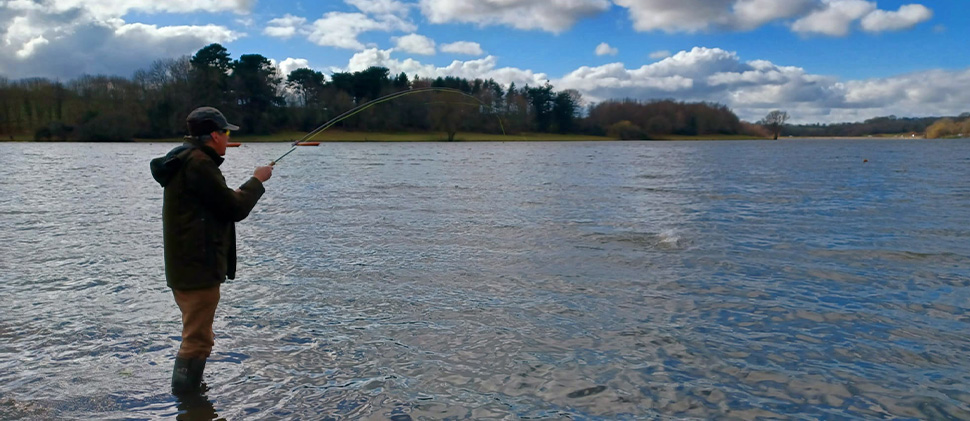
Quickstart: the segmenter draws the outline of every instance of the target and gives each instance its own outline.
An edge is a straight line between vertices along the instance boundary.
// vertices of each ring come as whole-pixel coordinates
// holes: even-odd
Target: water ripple
[[[331,144],[293,154],[278,167],[259,206],[239,227],[240,278],[225,285],[215,325],[216,347],[207,367],[208,395],[179,401],[166,391],[179,335],[179,314],[164,283],[161,252],[161,190],[147,174],[147,161],[173,144],[89,144],[61,146],[0,142],[0,152],[10,159],[0,169],[0,290],[8,305],[0,315],[0,419],[158,419],[189,413],[203,419],[652,419],[656,418],[729,419],[970,419],[970,305],[966,167],[970,146],[961,142],[798,142],[708,142]],[[223,169],[231,185],[244,181],[254,166],[279,152],[277,144],[248,144],[232,151]],[[92,168],[76,164],[95,161],[116,163]],[[878,165],[858,166],[863,154]]]

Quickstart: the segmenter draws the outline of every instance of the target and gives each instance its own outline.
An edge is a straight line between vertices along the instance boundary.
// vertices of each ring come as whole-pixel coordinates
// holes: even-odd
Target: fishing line
[[[274,165],[298,148],[300,143],[309,141],[314,136],[329,128],[337,123],[358,113],[372,106],[408,95],[417,93],[428,92],[448,92],[462,95],[474,99],[483,106],[494,110],[494,108],[485,103],[481,99],[457,89],[440,87],[426,87],[396,92],[370,101],[360,105],[345,112],[330,120],[308,133],[302,138],[292,143],[291,149],[276,159],[272,161],[270,165]],[[506,134],[500,117],[497,116],[500,127],[504,136]]]

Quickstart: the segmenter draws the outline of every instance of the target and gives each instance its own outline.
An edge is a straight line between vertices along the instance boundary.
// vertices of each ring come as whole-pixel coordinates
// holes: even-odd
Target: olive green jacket
[[[218,285],[235,277],[236,264],[235,223],[247,217],[265,190],[261,182],[253,176],[237,190],[229,188],[219,168],[224,159],[209,147],[187,143],[170,151],[166,156],[151,161],[152,176],[164,187],[163,202],[163,233],[165,272],[167,284],[170,288],[184,290],[207,288]]]

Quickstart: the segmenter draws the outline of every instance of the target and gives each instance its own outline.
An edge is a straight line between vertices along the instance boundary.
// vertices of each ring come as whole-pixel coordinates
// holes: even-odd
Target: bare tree
[[[777,140],[782,128],[789,118],[789,116],[786,111],[774,110],[767,114],[759,123],[761,125],[768,129],[773,135],[773,139]]]
[[[448,142],[454,141],[456,133],[467,126],[470,111],[468,106],[464,106],[459,103],[454,103],[456,94],[450,94],[446,92],[441,95],[432,94],[432,97],[442,96],[446,98],[452,97],[443,101],[430,101],[429,117],[432,121],[432,127],[446,133]]]

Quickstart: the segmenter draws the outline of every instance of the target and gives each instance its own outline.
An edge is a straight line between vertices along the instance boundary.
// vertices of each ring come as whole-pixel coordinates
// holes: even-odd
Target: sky
[[[423,78],[443,76],[491,79],[508,86],[553,84],[555,90],[575,89],[587,104],[612,99],[707,101],[728,105],[742,120],[757,121],[773,110],[785,110],[795,124],[854,122],[880,116],[912,117],[954,115],[970,111],[970,0],[899,1],[881,0],[325,0],[0,0],[0,76],[12,80],[41,77],[67,81],[88,73],[131,77],[137,69],[147,69],[153,61],[189,55],[212,43],[221,43],[234,59],[244,54],[262,54],[279,67],[283,75],[303,66],[329,74],[377,66]]]

